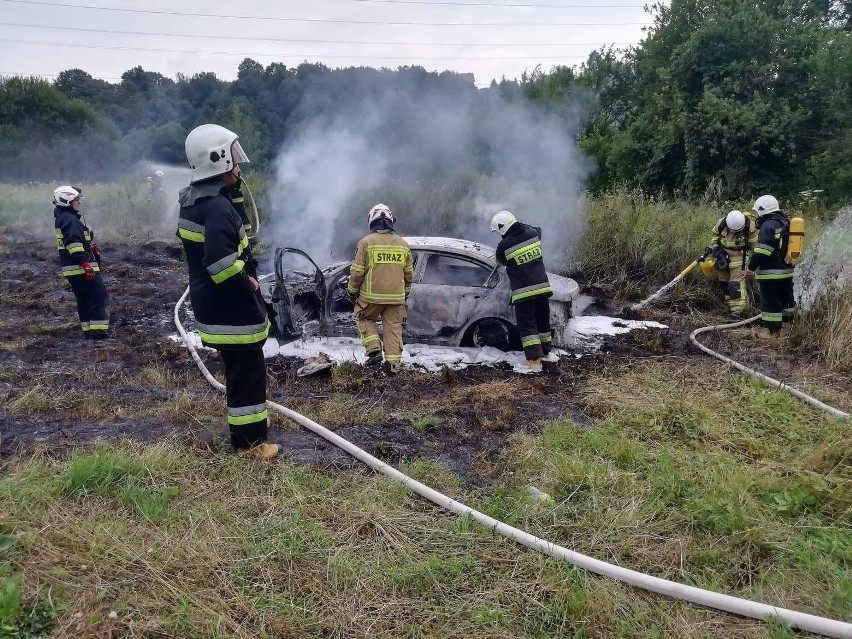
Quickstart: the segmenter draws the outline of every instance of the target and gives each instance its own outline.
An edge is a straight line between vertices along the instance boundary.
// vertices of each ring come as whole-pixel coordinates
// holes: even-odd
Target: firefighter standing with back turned
[[[710,268],[704,272],[717,279],[719,288],[724,297],[732,316],[737,317],[741,316],[747,302],[744,286],[744,277],[750,251],[753,251],[758,235],[755,223],[750,217],[738,210],[732,210],[723,218],[719,220],[713,230],[709,250],[719,247],[725,252],[721,254],[727,263],[724,267],[716,260],[704,260],[701,265],[703,270],[707,264]]]
[[[83,334],[86,339],[99,340],[107,338],[109,328],[108,293],[100,271],[100,250],[97,244],[93,242],[93,232],[83,221],[81,216],[82,200],[80,187],[62,186],[54,191],[53,202],[55,206],[54,212],[56,245],[59,252],[60,266],[75,295]]]
[[[236,134],[218,125],[204,124],[190,132],[185,143],[186,155],[192,170],[190,186],[183,189],[179,195],[180,213],[177,235],[182,239],[189,269],[191,302],[202,343],[219,351],[224,365],[229,425],[232,445],[241,455],[257,459],[269,459],[278,455],[278,445],[267,443],[266,368],[262,349],[270,327],[257,280],[246,272],[248,239],[241,219],[228,197],[239,178],[239,164],[249,161],[240,145]]]
[[[511,304],[515,307],[516,319],[527,366],[533,373],[542,371],[541,358],[551,351],[551,336],[549,299],[553,293],[542,258],[541,229],[518,222],[510,211],[500,211],[492,218],[491,227],[492,232],[499,232],[502,238],[496,249],[496,258],[499,263],[505,265],[511,286]]]
[[[772,338],[777,336],[782,327],[783,321],[792,319],[795,308],[793,289],[794,266],[787,262],[787,244],[789,237],[789,219],[780,209],[777,199],[770,195],[763,195],[756,200],[753,209],[757,215],[758,238],[746,272],[747,277],[754,276],[759,285],[762,328],[756,335],[761,338]]]
[[[347,291],[353,303],[357,326],[361,342],[367,353],[366,366],[381,366],[384,349],[385,370],[390,376],[399,373],[403,349],[402,334],[407,312],[406,301],[410,292],[413,273],[413,259],[408,243],[394,232],[395,216],[385,204],[378,204],[371,209],[368,215],[368,221],[371,233],[358,242],[355,258],[351,266]],[[383,327],[383,339],[379,337],[376,320],[381,318]]]

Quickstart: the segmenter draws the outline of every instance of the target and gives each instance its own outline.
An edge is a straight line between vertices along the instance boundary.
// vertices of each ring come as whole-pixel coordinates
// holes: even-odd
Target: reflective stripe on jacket
[[[793,277],[793,266],[786,262],[786,234],[789,222],[786,216],[781,211],[766,216],[759,221],[758,238],[751,257],[748,268],[754,271],[756,280],[771,280],[788,279]]]
[[[254,291],[245,267],[249,242],[239,216],[226,195],[228,188],[219,177],[189,186],[182,190],[179,199],[181,206],[177,234],[182,240],[188,264],[190,281],[190,297],[200,336],[205,345],[220,349],[261,348],[270,328],[263,299],[259,291]]]
[[[413,259],[408,243],[390,230],[371,233],[360,240],[357,246],[356,254],[350,269],[348,292],[352,295],[357,295],[363,302],[379,304],[403,304],[407,298],[410,291],[413,274]]]
[[[716,244],[725,248],[730,260],[731,266],[737,268],[744,267],[747,263],[749,253],[754,249],[758,239],[758,232],[755,222],[750,216],[746,216],[747,226],[743,231],[737,233],[730,230],[725,223],[725,218],[720,219],[714,228],[711,239],[711,244]]]
[[[55,225],[55,238],[62,274],[67,277],[85,274],[81,264],[89,262],[95,272],[100,271],[91,248],[93,237],[91,229],[84,224],[79,214],[69,207],[63,207],[57,206],[54,211]]]
[[[553,293],[542,258],[541,237],[541,229],[517,222],[509,227],[496,250],[496,260],[506,266],[512,292],[510,303],[515,304],[540,297],[550,297]]]

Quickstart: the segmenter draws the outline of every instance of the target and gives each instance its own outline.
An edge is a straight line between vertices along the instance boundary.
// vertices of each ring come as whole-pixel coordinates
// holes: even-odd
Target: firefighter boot
[[[543,368],[542,367],[542,358],[538,357],[540,358],[527,359],[525,364],[527,368],[532,372],[542,372]]]
[[[382,364],[383,358],[381,349],[376,349],[378,350],[371,351],[367,353],[367,358],[364,365],[369,368],[379,368]]]
[[[383,366],[384,373],[388,376],[396,376],[400,371],[402,365],[398,362],[392,362],[386,361]]]
[[[763,340],[774,340],[779,338],[779,332],[777,331],[774,332],[764,327],[760,327],[754,333],[757,338]]]
[[[242,457],[258,460],[269,460],[275,457],[279,454],[279,446],[276,444],[265,443],[265,442],[249,448],[238,448],[237,453]]]

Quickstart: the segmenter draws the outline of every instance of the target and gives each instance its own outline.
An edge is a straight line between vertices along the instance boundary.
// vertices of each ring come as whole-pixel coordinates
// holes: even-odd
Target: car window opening
[[[427,284],[475,287],[480,287],[485,285],[493,270],[473,262],[446,255],[433,254],[429,256],[421,282]]]

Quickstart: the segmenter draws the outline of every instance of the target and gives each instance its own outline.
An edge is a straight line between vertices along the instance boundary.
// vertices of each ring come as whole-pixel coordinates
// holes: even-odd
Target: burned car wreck
[[[496,262],[494,249],[478,243],[453,238],[433,237],[406,237],[414,258],[414,272],[404,336],[404,342],[451,346],[489,346],[504,350],[520,350],[520,340],[510,299],[510,286],[505,268]],[[357,336],[352,304],[345,293],[351,262],[336,262],[321,269],[306,252],[294,248],[277,248],[275,255],[275,281],[264,287],[264,295],[277,313],[273,332],[280,341],[292,341],[306,335],[341,336]],[[554,294],[550,299],[551,323],[554,346],[567,346],[568,323],[572,316],[572,305],[579,292],[578,284],[572,279],[548,273]]]

